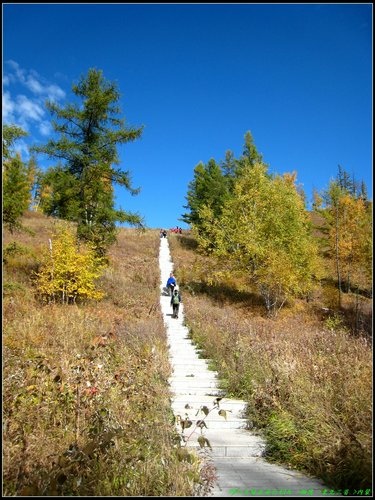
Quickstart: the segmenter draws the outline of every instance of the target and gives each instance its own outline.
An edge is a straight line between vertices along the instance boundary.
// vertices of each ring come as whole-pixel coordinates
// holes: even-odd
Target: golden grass
[[[308,303],[299,301],[283,310],[276,319],[265,319],[257,297],[250,292],[239,291],[234,284],[227,282],[210,286],[206,281],[212,268],[212,261],[198,254],[189,236],[180,237],[172,234],[169,239],[176,274],[183,296],[186,321],[193,339],[204,349],[206,356],[212,359],[228,395],[244,398],[248,403],[248,423],[263,433],[266,439],[269,459],[306,471],[321,478],[332,488],[366,489],[372,486],[372,356],[370,339],[365,335],[355,336],[339,321],[328,320],[320,311],[324,305],[324,292]],[[370,301],[366,301],[366,307],[371,310]]]
[[[29,274],[37,265],[40,246],[47,245],[53,220],[29,212],[23,224],[33,229],[34,234],[4,234],[4,247],[14,241],[28,249],[26,253],[8,256],[4,269],[3,293],[3,495],[8,496],[30,495],[51,496],[189,496],[202,487],[201,464],[192,454],[188,460],[182,460],[178,453],[179,437],[174,429],[169,400],[168,378],[170,370],[164,325],[159,307],[160,279],[158,262],[159,236],[157,231],[140,232],[132,229],[122,229],[109,254],[110,265],[98,284],[107,296],[100,302],[88,302],[83,305],[53,305],[43,306],[36,301]]]

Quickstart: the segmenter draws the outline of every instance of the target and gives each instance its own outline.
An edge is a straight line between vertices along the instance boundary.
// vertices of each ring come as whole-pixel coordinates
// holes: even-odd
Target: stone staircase
[[[217,373],[208,368],[209,360],[202,359],[200,350],[195,347],[189,337],[188,329],[184,325],[183,303],[180,304],[179,318],[172,318],[172,308],[170,304],[170,297],[165,295],[164,287],[173,267],[169,252],[168,239],[161,238],[159,261],[161,273],[161,293],[160,302],[168,340],[170,361],[172,369],[172,374],[169,380],[171,393],[171,406],[176,419],[176,427],[182,437],[182,441],[187,446],[195,449],[207,459],[212,461],[216,470],[217,480],[210,496],[295,496],[324,496],[325,486],[319,481],[294,471],[269,463],[263,458],[265,443],[261,438],[248,429],[248,421],[243,417],[247,402],[240,400],[226,398],[224,393],[219,388]]]
[[[198,437],[204,436],[208,441],[212,449],[212,456],[228,457],[251,456],[260,456],[264,448],[262,440],[246,431],[248,423],[243,414],[246,407],[246,401],[225,398],[222,391],[218,388],[218,381],[217,374],[208,368],[207,360],[197,358],[199,354],[188,337],[188,331],[186,327],[175,327],[172,323],[167,330],[171,356],[170,361],[173,369],[173,373],[169,380],[172,394],[172,408],[177,420],[177,427],[187,440],[187,445],[199,449]],[[193,424],[183,430],[179,420],[189,420]],[[202,423],[197,427],[196,422]]]

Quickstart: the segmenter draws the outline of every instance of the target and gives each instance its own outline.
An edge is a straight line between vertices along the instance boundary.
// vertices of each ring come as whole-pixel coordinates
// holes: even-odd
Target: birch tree
[[[315,277],[318,273],[317,249],[311,234],[310,220],[302,198],[295,184],[295,175],[268,176],[266,165],[259,163],[253,164],[249,162],[243,167],[241,175],[235,182],[233,196],[226,202],[220,218],[216,220],[212,217],[208,220],[211,227],[210,237],[215,239],[215,255],[232,263],[232,268],[243,273],[251,284],[255,284],[264,301],[268,315],[275,315],[289,298],[299,296],[305,296],[313,289]],[[201,245],[208,245],[201,239]]]

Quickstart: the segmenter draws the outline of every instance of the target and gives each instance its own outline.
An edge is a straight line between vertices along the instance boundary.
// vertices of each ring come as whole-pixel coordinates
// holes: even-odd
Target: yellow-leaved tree
[[[327,190],[323,192],[323,196],[315,194],[315,211],[324,217],[325,224],[321,229],[326,234],[325,244],[335,266],[338,294],[338,307],[342,306],[342,292],[358,291],[372,288],[372,203],[364,199],[356,193],[351,192],[340,185],[338,181],[332,180]]]
[[[243,168],[241,174],[235,181],[233,195],[224,205],[220,219],[211,217],[207,207],[202,208],[208,227],[205,235],[213,242],[214,254],[232,263],[232,268],[243,273],[248,279],[249,283],[255,284],[264,301],[268,314],[275,315],[288,299],[298,296],[306,296],[312,289],[319,270],[319,264],[316,245],[312,237],[309,217],[304,205],[304,200],[295,183],[295,176],[290,174],[271,176],[267,173],[267,167],[262,162],[254,165],[249,164]],[[198,240],[203,249],[208,247],[208,241]]]
[[[37,293],[46,303],[57,302],[66,304],[74,303],[78,300],[94,299],[98,300],[105,296],[103,292],[97,289],[96,282],[101,275],[106,265],[103,259],[99,257],[92,248],[77,241],[76,233],[72,225],[66,222],[59,222],[56,226],[48,245],[43,249],[39,271],[35,273]]]

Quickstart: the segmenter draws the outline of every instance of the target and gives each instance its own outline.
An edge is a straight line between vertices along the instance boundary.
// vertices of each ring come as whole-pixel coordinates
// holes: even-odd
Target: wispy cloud
[[[31,120],[41,121],[45,112],[41,105],[37,102],[29,98],[24,95],[18,95],[16,99],[17,105],[17,111],[23,118],[27,122]]]
[[[15,103],[12,101],[10,93],[6,90],[3,94],[2,99],[3,120],[8,123],[12,122],[15,118],[14,116],[15,108]]]
[[[9,60],[4,63],[3,88],[6,89],[3,94],[3,119],[5,123],[12,123],[20,126],[29,132],[31,126],[36,125],[38,132],[45,136],[51,132],[52,128],[46,120],[45,101],[47,99],[55,102],[65,98],[66,94],[64,90],[57,85],[48,81],[37,73],[34,69],[28,70],[21,67],[16,61]],[[19,90],[24,87],[24,92]]]
[[[25,86],[31,92],[37,96],[43,96],[53,100],[63,99],[66,95],[65,91],[55,84],[52,84],[42,77],[34,70],[26,70],[20,67],[18,63],[12,60],[5,61],[5,67],[3,81],[5,80],[5,84],[9,85],[13,83],[18,83]]]
[[[48,136],[50,135],[52,131],[52,127],[49,121],[42,121],[39,125],[39,131],[42,136]]]
[[[43,94],[44,89],[40,82],[35,78],[33,76],[29,76],[25,83],[25,84],[31,92],[32,92],[39,95]]]

